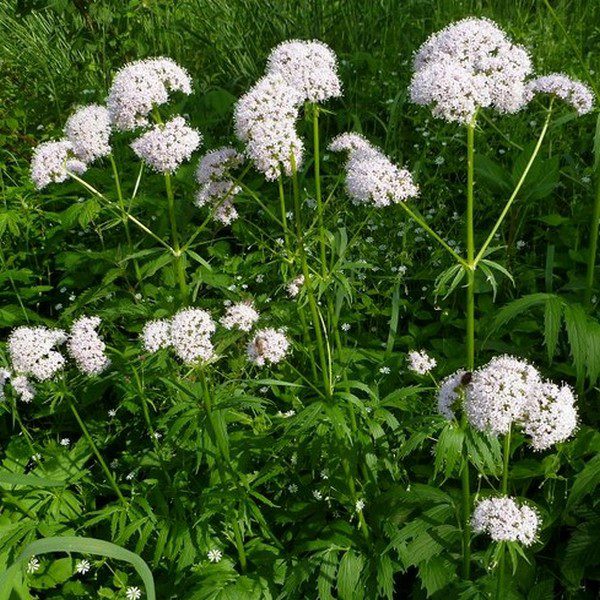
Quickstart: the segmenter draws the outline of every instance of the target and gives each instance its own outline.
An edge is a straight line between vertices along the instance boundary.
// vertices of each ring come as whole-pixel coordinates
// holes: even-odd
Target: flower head
[[[60,352],[56,351],[54,347],[65,342],[67,338],[66,333],[59,329],[49,329],[43,326],[33,327],[24,326],[13,330],[8,339],[8,348],[12,366],[15,373],[27,376],[31,375],[39,381],[44,381],[50,379],[65,366],[65,359]]]
[[[64,140],[46,142],[39,144],[34,151],[31,162],[31,178],[37,189],[41,189],[52,183],[58,183],[66,181],[69,176],[69,172],[79,175],[84,173],[87,169],[87,164],[75,156],[72,143],[63,139]]]
[[[535,450],[544,450],[559,442],[565,441],[573,434],[577,427],[578,414],[575,404],[576,399],[572,389],[567,385],[559,386],[549,382],[542,382],[532,393],[525,408],[525,416],[523,424],[523,430],[531,439],[530,443]]]
[[[110,116],[107,107],[93,104],[78,109],[67,121],[65,127],[65,136],[72,145],[72,150],[76,157],[86,163],[90,163],[111,153],[111,147],[109,141],[111,130]]]
[[[359,150],[367,150],[372,148],[372,146],[366,138],[360,134],[348,132],[337,135],[329,144],[328,149],[334,152],[346,151],[350,153]]]
[[[258,331],[252,341],[248,344],[247,351],[248,359],[253,363],[259,366],[263,366],[266,364],[276,364],[283,360],[289,349],[289,342],[283,331],[272,328],[266,328]]]
[[[106,369],[111,362],[105,354],[106,345],[96,331],[102,320],[98,317],[80,317],[73,325],[67,341],[67,350],[76,362],[77,366],[84,374],[91,375],[97,375]]]
[[[219,563],[222,558],[223,554],[221,550],[217,549],[212,549],[208,551],[207,556],[208,560],[213,563]]]
[[[84,574],[88,573],[91,567],[90,561],[86,560],[78,560],[75,565],[75,569],[78,574]]]
[[[299,293],[304,284],[305,280],[304,275],[299,275],[286,285],[288,296],[291,298],[295,298]]]
[[[517,541],[526,546],[531,545],[535,540],[540,524],[539,516],[532,508],[526,505],[519,506],[511,497],[486,498],[478,503],[472,517],[473,530],[477,533],[487,533],[495,541]]]
[[[489,107],[503,113],[514,113],[526,104],[525,79],[532,71],[531,59],[525,48],[513,43],[504,32],[491,20],[478,18],[467,18],[451,24],[433,35],[421,46],[414,59],[414,73],[410,87],[411,100],[417,104],[433,106],[433,114],[448,121],[469,122],[479,107]]]
[[[560,73],[555,73],[544,76],[540,76],[527,83],[527,91],[531,97],[538,94],[549,94],[555,96],[573,107],[580,116],[588,113],[592,110],[594,103],[594,95],[591,89],[583,83]]]
[[[290,86],[298,90],[302,95],[304,100],[316,103],[335,97],[339,97],[342,93],[340,80],[337,71],[337,59],[335,53],[325,44],[319,41],[289,40],[280,44],[272,50],[267,61],[267,72],[280,74]]]
[[[281,75],[273,73],[262,77],[236,104],[234,116],[236,136],[246,143],[246,154],[254,163],[256,168],[263,173],[268,180],[273,180],[280,176],[282,168],[287,175],[291,175],[294,167],[299,168],[302,162],[303,144],[296,131],[296,123],[299,107],[302,101],[302,95],[298,90],[290,86]]]
[[[410,370],[420,375],[424,375],[430,372],[437,364],[436,360],[428,355],[426,351],[423,350],[419,351],[412,351],[408,353],[408,365]]]
[[[438,405],[438,412],[448,420],[452,420],[455,416],[456,403],[460,401],[463,395],[463,378],[465,374],[464,370],[459,370],[445,378],[442,382],[438,391],[437,401]]]
[[[171,344],[177,356],[186,364],[192,364],[198,361],[207,361],[213,357],[213,346],[210,338],[215,331],[216,327],[209,312],[201,309],[189,308],[178,311],[171,320]]]
[[[225,314],[220,320],[221,325],[227,329],[231,330],[236,328],[242,331],[249,332],[257,321],[259,317],[259,313],[256,311],[251,302],[239,302],[228,307]]]
[[[117,72],[110,89],[107,101],[107,106],[114,126],[120,130],[131,130],[141,126],[146,126],[149,122],[147,117],[154,107],[164,104],[168,101],[170,92],[180,91],[187,95],[191,94],[191,80],[188,73],[184,69],[168,58],[159,57],[137,61],[126,65]]]
[[[145,350],[151,353],[154,353],[161,349],[169,347],[171,343],[171,326],[170,321],[166,319],[160,320],[153,320],[145,324],[141,334],[142,342]]]
[[[126,596],[127,600],[138,600],[141,598],[142,594],[141,590],[137,587],[131,586],[126,588]]]
[[[31,402],[35,396],[35,389],[27,377],[23,375],[19,375],[11,377],[11,385],[13,390],[20,400],[26,403]]]
[[[185,161],[189,159],[201,142],[202,137],[198,131],[188,126],[183,117],[178,116],[163,124],[158,124],[132,142],[131,147],[137,155],[156,171],[160,173],[172,173]]]

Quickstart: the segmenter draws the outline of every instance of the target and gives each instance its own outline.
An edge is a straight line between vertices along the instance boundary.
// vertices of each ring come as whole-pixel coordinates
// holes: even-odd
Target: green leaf
[[[567,501],[567,507],[569,508],[578,503],[585,496],[594,492],[596,488],[600,483],[600,454],[590,460],[580,473],[576,476]]]
[[[67,483],[64,481],[59,481],[43,477],[39,477],[35,475],[27,474],[14,473],[0,472],[0,484],[3,484],[11,486],[15,485],[19,486],[40,487],[64,487]]]
[[[450,583],[456,579],[456,568],[449,560],[440,556],[434,556],[427,561],[419,565],[419,573],[423,587],[426,589],[428,597],[434,594],[445,587]]]
[[[364,557],[351,549],[345,553],[340,561],[337,578],[337,588],[340,600],[359,600],[361,593],[358,588],[358,584],[362,570],[364,567]]]
[[[555,354],[562,322],[563,310],[563,303],[558,297],[549,297],[546,302],[544,320],[544,343],[546,347],[549,361],[551,362]]]
[[[450,477],[454,469],[461,459],[464,440],[465,436],[463,431],[453,423],[449,423],[443,429],[438,440],[435,450],[435,460],[434,467],[436,475],[443,471],[446,478]]]

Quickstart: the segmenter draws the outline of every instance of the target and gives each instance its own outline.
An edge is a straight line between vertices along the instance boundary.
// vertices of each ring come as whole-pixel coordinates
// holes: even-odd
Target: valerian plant
[[[398,164],[359,132],[343,132],[327,143],[327,151],[344,155],[342,163],[323,154],[321,121],[344,91],[334,51],[319,41],[292,40],[281,43],[268,56],[264,75],[236,103],[232,122],[237,141],[203,152],[192,183],[188,162],[204,141],[183,112],[194,87],[189,73],[167,57],[129,63],[115,75],[105,105],[80,106],[66,121],[63,138],[39,144],[31,161],[31,179],[41,196],[62,183],[65,199],[87,194],[62,213],[69,226],[92,224],[100,249],[72,258],[65,271],[78,267],[89,287],[57,321],[22,305],[25,321],[8,335],[0,384],[11,429],[0,474],[3,497],[0,598],[20,597],[88,598],[392,598],[398,595],[474,598],[553,597],[580,585],[571,565],[559,578],[548,565],[548,553],[559,549],[574,506],[598,483],[598,468],[592,460],[573,480],[573,472],[591,447],[598,449],[598,436],[581,423],[578,394],[551,368],[543,374],[520,349],[506,349],[490,357],[478,319],[476,296],[487,285],[495,292],[502,277],[512,280],[497,235],[531,178],[561,102],[581,116],[593,110],[594,96],[585,85],[562,74],[535,76],[531,54],[489,20],[468,18],[433,34],[415,54],[409,98],[465,133],[464,248],[432,227],[418,205],[435,181],[419,182],[418,171]],[[398,214],[407,215],[402,232],[438,245],[436,293],[441,305],[460,293],[462,356],[434,356],[431,349],[398,350],[400,292],[406,268],[394,269],[387,340],[363,329],[354,307],[369,300],[363,286],[366,270],[381,274],[356,251],[378,212],[392,235]],[[490,230],[477,226],[476,134],[498,114],[539,109],[545,113],[542,129],[517,170],[514,188],[500,199]],[[592,514],[572,537],[571,557],[598,524]],[[100,281],[94,281],[94,260],[111,263]],[[340,211],[353,226],[335,227]],[[594,289],[594,261],[584,296]],[[390,376],[402,364],[402,377]],[[560,495],[568,495],[569,513]]]

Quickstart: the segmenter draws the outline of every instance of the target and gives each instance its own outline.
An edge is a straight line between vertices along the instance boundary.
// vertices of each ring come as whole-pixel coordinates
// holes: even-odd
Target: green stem
[[[127,503],[117,483],[92,438],[85,424],[79,414],[70,397],[71,396],[67,396],[67,401],[71,410],[73,413],[86,439],[99,462],[109,482],[122,504],[127,507]]]
[[[598,244],[598,239],[600,224],[600,174],[598,172],[596,184],[596,192],[593,209],[592,219],[590,227],[590,240],[588,254],[586,279],[585,298],[585,303],[590,304],[593,292],[595,275],[596,259]]]
[[[220,479],[222,484],[225,485],[227,481],[227,477],[224,466],[226,462],[232,475],[233,482],[238,491],[242,492],[238,483],[234,477],[234,472],[229,460],[229,453],[225,443],[214,421],[212,409],[212,401],[209,388],[204,369],[200,368],[199,371],[203,394],[203,399],[208,423],[213,439],[214,444],[217,452],[216,461]],[[247,562],[243,539],[238,520],[237,513],[232,524],[235,542],[241,569],[243,572],[246,570]]]
[[[304,239],[301,218],[301,211],[297,173],[295,162],[295,158],[292,153],[291,157],[293,174],[292,178],[293,184],[294,208],[299,249],[306,290],[317,344],[319,357],[322,373],[323,382],[326,396],[330,399],[331,393],[330,383],[328,375],[328,368],[323,337],[317,304],[313,291],[311,276],[308,266],[304,244]]]
[[[128,212],[126,208],[121,186],[120,179],[115,159],[112,153],[109,155],[116,187],[119,206],[123,214],[123,223],[125,231],[126,239],[128,245],[129,253],[133,255],[133,246],[131,234],[129,226],[129,219],[125,216]],[[134,267],[138,283],[142,282],[141,273],[137,259],[134,259]]]
[[[474,269],[484,256],[486,251],[489,246],[516,198],[540,150],[543,141],[548,129],[552,113],[553,100],[551,100],[545,121],[533,151],[527,164],[518,182],[494,226],[480,250],[472,263]]]
[[[317,213],[320,243],[321,271],[324,280],[327,275],[327,261],[326,246],[325,231],[323,219],[323,206],[321,188],[320,166],[319,127],[319,108],[317,104],[312,105],[313,119],[313,135],[314,155],[315,187],[317,207]]]
[[[399,204],[408,215],[417,223],[434,239],[455,258],[455,260],[464,266],[467,265],[466,261],[451,248],[419,215],[410,209],[406,202],[400,202]]]
[[[285,193],[283,183],[283,177],[281,173],[278,178],[278,186],[280,206],[281,218],[281,222],[284,236],[286,251],[289,255],[289,237],[287,221],[287,213],[285,197]]]
[[[179,235],[176,218],[175,211],[174,197],[170,173],[164,173],[165,184],[168,202],[168,209],[171,228],[171,233],[174,253],[173,254],[173,260],[176,277],[177,278],[183,303],[187,303],[188,295],[188,289],[186,281],[185,266],[183,260],[183,256],[180,248]]]
[[[497,592],[496,596],[497,600],[503,600],[506,596],[505,592],[506,588],[506,550],[504,544],[501,545],[498,567],[499,570],[497,584]],[[502,484],[502,495],[507,497],[508,491],[508,480],[510,455],[511,437],[511,428],[504,437],[503,452],[503,461]]]

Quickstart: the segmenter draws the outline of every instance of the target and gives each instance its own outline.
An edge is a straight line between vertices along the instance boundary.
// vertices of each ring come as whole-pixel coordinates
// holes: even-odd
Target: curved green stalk
[[[175,211],[174,196],[171,179],[171,175],[167,171],[164,175],[168,204],[168,210],[171,229],[171,233],[173,248],[173,262],[176,276],[182,298],[183,304],[187,303],[188,295],[188,289],[186,280],[185,267],[183,259],[183,254],[180,247],[179,235]]]

